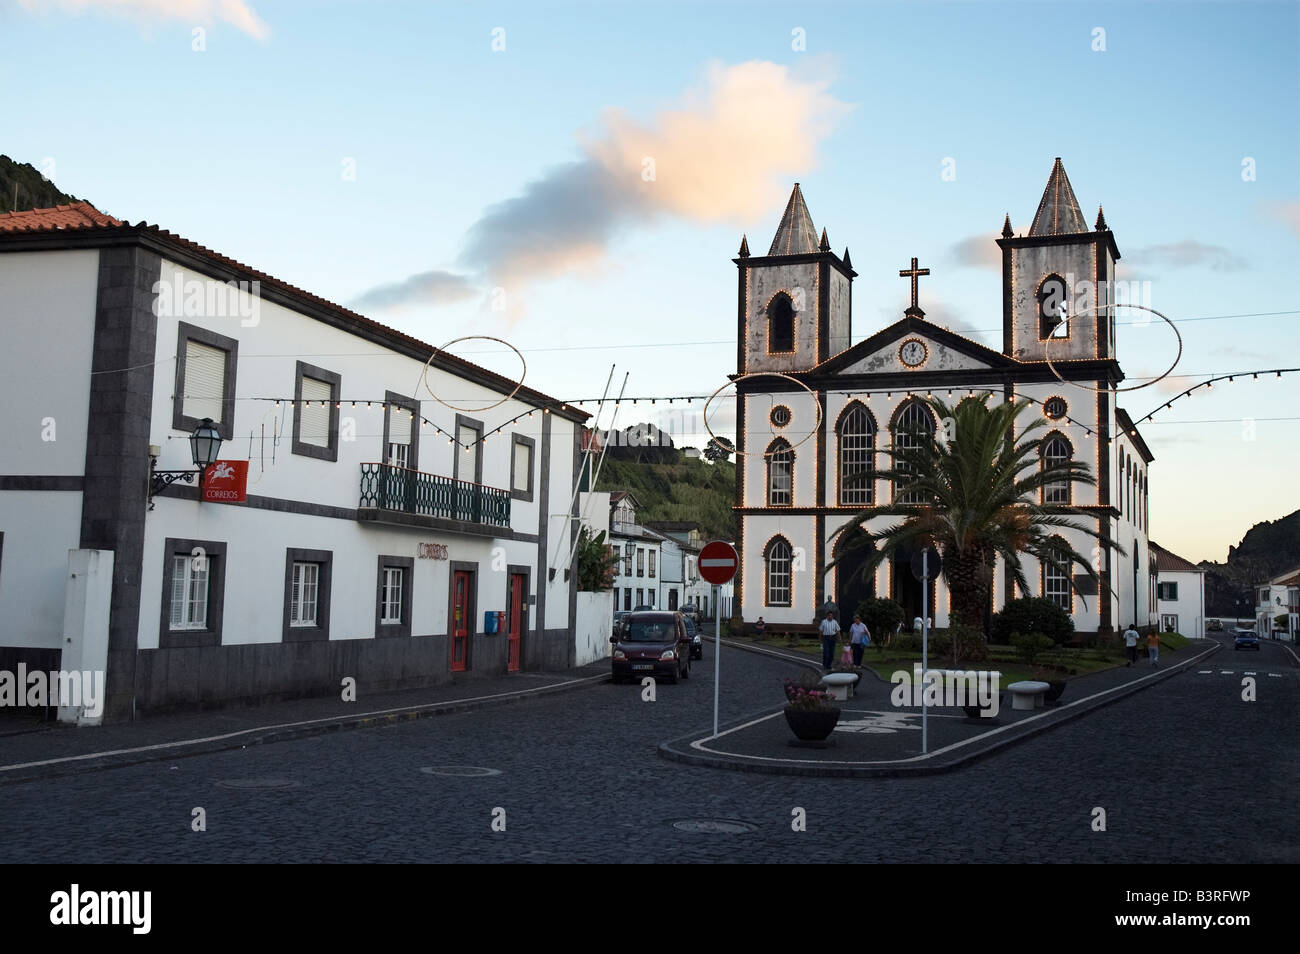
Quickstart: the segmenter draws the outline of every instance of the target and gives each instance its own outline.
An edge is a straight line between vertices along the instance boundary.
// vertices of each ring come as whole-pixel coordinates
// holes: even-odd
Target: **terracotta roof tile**
[[[0,231],[41,231],[123,225],[121,221],[98,210],[88,202],[80,201],[73,204],[0,214]]]
[[[1184,572],[1201,573],[1205,572],[1201,567],[1160,547],[1152,540],[1151,547],[1156,553],[1156,567],[1158,572]]]

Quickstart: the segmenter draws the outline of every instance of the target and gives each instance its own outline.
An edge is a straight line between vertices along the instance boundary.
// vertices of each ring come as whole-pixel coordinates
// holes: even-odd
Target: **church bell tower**
[[[1027,234],[1016,237],[1008,214],[998,244],[1002,250],[1003,288],[1004,354],[1022,361],[1114,359],[1114,305],[1115,263],[1121,257],[1100,207],[1094,228],[1089,230],[1060,158],[1056,158],[1045,190]]]
[[[739,269],[738,340],[737,368],[739,373],[763,371],[790,372],[807,371],[850,346],[852,269],[847,248],[842,259],[831,252],[825,228],[819,238],[797,182],[766,256],[750,256],[747,239],[743,237],[738,257],[734,260]]]

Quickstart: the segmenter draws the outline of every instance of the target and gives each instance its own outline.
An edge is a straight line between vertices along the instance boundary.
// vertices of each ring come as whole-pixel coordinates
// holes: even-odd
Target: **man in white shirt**
[[[841,629],[832,612],[828,611],[819,627],[822,639],[823,657],[823,668],[828,671],[832,669],[837,641]]]
[[[1124,631],[1123,635],[1125,642],[1126,652],[1129,658],[1128,667],[1131,667],[1137,659],[1137,647],[1139,635],[1132,623],[1129,628]]]

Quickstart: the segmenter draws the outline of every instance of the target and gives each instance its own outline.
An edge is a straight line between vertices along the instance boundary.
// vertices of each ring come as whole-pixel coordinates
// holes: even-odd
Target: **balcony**
[[[427,529],[436,529],[485,536],[498,536],[497,528],[510,529],[511,496],[507,491],[392,465],[363,462],[360,477],[360,497],[357,519]]]

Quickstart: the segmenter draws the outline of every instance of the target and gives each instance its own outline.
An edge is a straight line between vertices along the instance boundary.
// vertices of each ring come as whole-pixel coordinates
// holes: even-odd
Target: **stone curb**
[[[874,766],[768,762],[749,761],[745,755],[723,756],[702,753],[689,748],[690,743],[711,737],[694,732],[662,743],[658,746],[659,756],[667,760],[700,766],[752,773],[810,777],[872,778],[936,775],[960,768],[1118,701],[1157,684],[1212,656],[1224,647],[1215,640],[1213,647],[1137,684],[1112,688],[1108,697],[1058,713],[1058,718],[1043,720],[1020,731],[1013,731],[1003,738],[980,745],[971,752],[940,761],[922,764],[906,764],[898,761]],[[730,722],[719,729],[725,731],[764,715],[772,715],[771,710],[762,710],[750,716]],[[736,647],[771,655],[778,655],[758,647]],[[820,671],[820,666],[813,663],[810,667]]]
[[[102,753],[92,753],[40,762],[0,765],[0,785],[55,778],[246,748],[250,746],[295,740],[326,733],[396,724],[429,717],[477,710],[575,690],[609,680],[608,672],[553,685],[490,695],[333,717],[240,730],[208,739],[199,739],[187,744],[186,740]]]

